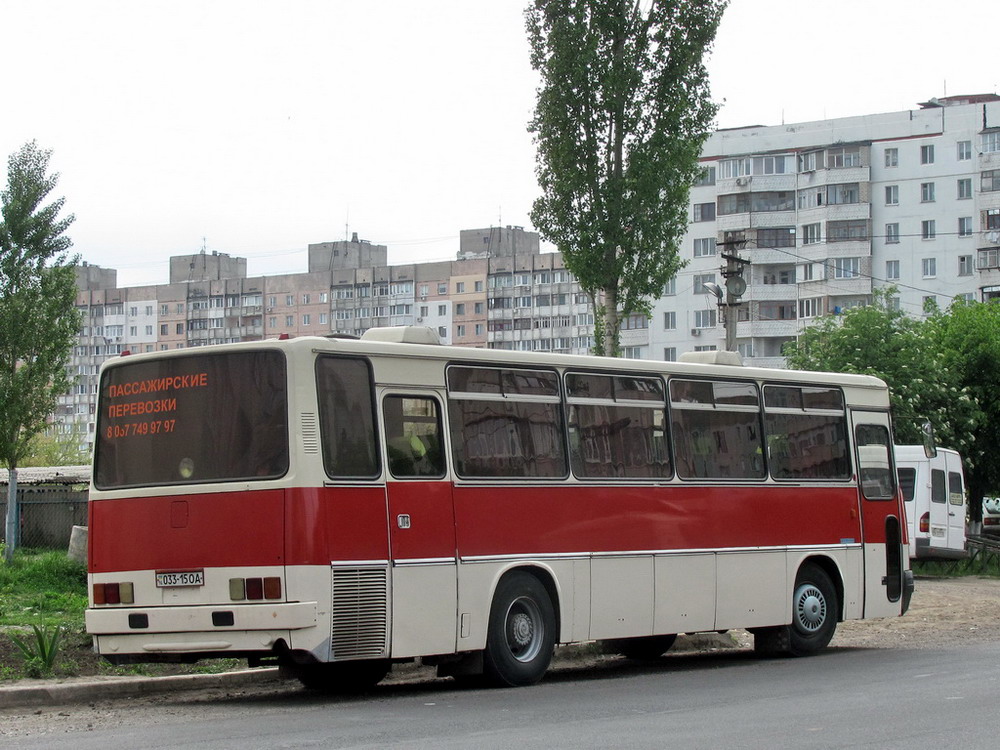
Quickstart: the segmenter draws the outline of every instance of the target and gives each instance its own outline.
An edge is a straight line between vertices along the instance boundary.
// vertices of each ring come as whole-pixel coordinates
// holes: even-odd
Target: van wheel
[[[499,583],[491,607],[484,658],[484,672],[489,682],[501,686],[523,686],[533,684],[540,680],[550,664],[555,641],[555,620],[553,606],[545,587],[532,575],[519,570],[504,577]]]
[[[677,635],[660,635],[630,638],[605,640],[602,645],[605,653],[619,654],[624,657],[631,660],[648,661],[657,659],[669,650],[676,640]]]

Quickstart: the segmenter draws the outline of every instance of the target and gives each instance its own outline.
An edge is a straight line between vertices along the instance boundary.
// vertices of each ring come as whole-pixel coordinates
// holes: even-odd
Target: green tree
[[[702,171],[697,160],[718,108],[711,100],[704,57],[710,49],[727,2],[717,0],[536,0],[526,11],[532,66],[542,75],[534,116],[529,125],[537,148],[537,175],[542,194],[535,202],[530,216],[538,231],[561,251],[566,263],[592,301],[596,313],[595,352],[601,354],[618,354],[619,318],[647,308],[682,266],[677,248],[688,227],[688,192]]]
[[[17,543],[18,520],[16,496],[16,468],[29,451],[33,438],[43,431],[60,395],[73,384],[65,368],[79,330],[80,316],[76,309],[75,259],[66,254],[72,242],[64,233],[75,217],[58,218],[64,203],[63,197],[42,205],[59,180],[57,174],[47,175],[51,151],[42,150],[32,141],[9,157],[6,189],[0,194],[0,461],[10,471],[5,554],[10,560]]]
[[[82,446],[76,435],[57,433],[47,431],[35,436],[27,454],[18,464],[22,467],[50,467],[82,465],[89,462],[89,454]]]
[[[938,446],[956,449],[964,458],[970,490],[970,507],[975,505],[972,490],[980,463],[977,457],[985,444],[980,442],[979,433],[989,416],[961,362],[962,355],[954,350],[946,324],[955,309],[936,313],[927,322],[912,318],[886,304],[896,290],[890,288],[875,292],[873,304],[849,310],[842,315],[822,317],[803,331],[795,343],[785,349],[789,367],[806,370],[820,370],[874,375],[884,380],[889,386],[896,442],[900,444],[920,444],[923,438],[922,425],[927,420],[933,425]]]
[[[928,328],[948,370],[953,372],[975,402],[983,417],[969,427],[972,440],[963,453],[965,462],[971,515],[974,521],[981,521],[982,497],[1000,492],[1000,463],[997,459],[997,447],[1000,443],[1000,391],[997,387],[997,374],[1000,370],[1000,303],[967,303],[959,301],[953,304],[947,312],[934,314],[928,321]]]

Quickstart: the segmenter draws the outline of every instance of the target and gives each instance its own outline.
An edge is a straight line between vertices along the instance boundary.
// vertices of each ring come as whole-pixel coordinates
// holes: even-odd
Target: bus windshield
[[[285,356],[279,351],[266,351],[220,353],[131,362],[105,369],[100,383],[100,431],[95,444],[94,481],[98,489],[272,478],[284,475],[289,469]]]

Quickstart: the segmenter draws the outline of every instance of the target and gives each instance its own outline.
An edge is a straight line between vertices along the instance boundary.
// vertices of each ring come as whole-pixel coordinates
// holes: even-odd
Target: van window
[[[946,479],[944,470],[938,469],[932,469],[931,474],[931,501],[937,503],[946,503]]]
[[[914,500],[915,488],[916,469],[909,467],[901,467],[897,471],[899,482],[903,495],[904,501],[910,502]]]
[[[949,504],[960,506],[964,504],[964,491],[962,477],[961,473],[957,472],[949,472]]]

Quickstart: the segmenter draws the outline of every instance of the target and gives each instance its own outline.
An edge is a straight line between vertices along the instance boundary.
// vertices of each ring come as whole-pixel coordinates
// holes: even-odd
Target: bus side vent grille
[[[387,655],[388,637],[388,609],[387,602],[388,576],[386,568],[333,568],[331,645],[333,660],[382,657]]]
[[[317,419],[315,413],[303,413],[301,416],[301,432],[303,444],[303,449],[306,454],[316,454],[319,450],[319,445],[317,423]]]

